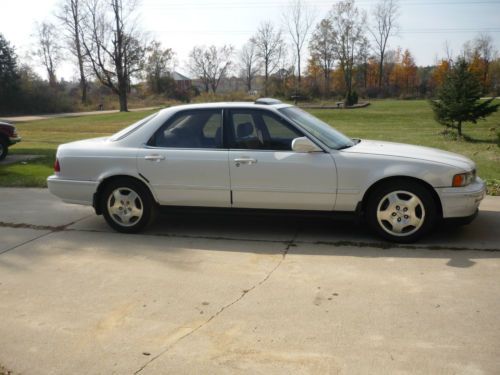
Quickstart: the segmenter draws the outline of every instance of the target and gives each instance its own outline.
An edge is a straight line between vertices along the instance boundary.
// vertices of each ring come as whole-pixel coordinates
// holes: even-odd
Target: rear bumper
[[[57,175],[48,176],[47,182],[48,188],[51,193],[61,199],[65,202],[70,203],[86,205],[93,205],[93,196],[97,189],[98,182],[92,181],[86,181],[68,180],[60,179]]]
[[[436,189],[441,201],[443,212],[443,218],[472,218],[471,222],[478,209],[480,203],[484,197],[486,190],[486,185],[479,177],[474,182],[467,186],[459,188],[436,188]]]

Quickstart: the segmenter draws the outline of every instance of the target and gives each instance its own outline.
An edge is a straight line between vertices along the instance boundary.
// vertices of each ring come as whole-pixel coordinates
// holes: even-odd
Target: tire
[[[416,241],[429,232],[434,226],[438,219],[438,211],[433,197],[429,189],[420,183],[404,180],[385,183],[375,188],[368,198],[366,213],[367,223],[375,234],[383,238],[392,242],[405,243],[411,243]]]
[[[0,137],[0,160],[4,160],[8,153],[8,146],[9,146],[6,140]]]
[[[140,182],[131,178],[121,178],[112,181],[105,186],[100,195],[100,204],[102,208],[103,216],[110,227],[119,232],[126,233],[135,233],[139,232],[145,228],[155,219],[157,208],[156,203],[148,189]]]

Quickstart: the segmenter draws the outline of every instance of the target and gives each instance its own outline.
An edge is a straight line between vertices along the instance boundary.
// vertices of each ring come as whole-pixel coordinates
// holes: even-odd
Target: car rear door
[[[335,164],[331,155],[325,152],[305,153],[294,152],[291,148],[292,139],[303,136],[300,131],[276,114],[268,110],[258,109],[233,109],[228,110],[226,114],[226,133],[229,140],[229,161],[232,196],[232,206],[239,208],[297,209],[306,210],[333,210],[335,201],[337,184]]]
[[[175,115],[159,128],[144,147],[139,150],[137,157],[138,172],[148,179],[161,205],[221,207],[230,207],[230,188],[228,158],[228,150],[223,147],[222,109],[199,109],[183,111]]]

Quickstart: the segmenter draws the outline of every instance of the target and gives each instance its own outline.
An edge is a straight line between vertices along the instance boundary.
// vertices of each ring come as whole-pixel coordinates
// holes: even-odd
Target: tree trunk
[[[457,125],[458,135],[460,139],[462,136],[462,123],[460,120]]]
[[[383,72],[383,61],[384,59],[382,55],[381,56],[379,66],[379,75],[378,84],[380,90],[382,88]]]
[[[77,53],[79,69],[80,77],[81,99],[81,103],[83,104],[87,104],[87,84],[85,75],[84,70],[83,62],[83,58],[79,41],[77,41]]]
[[[352,84],[352,76],[351,78],[352,71],[349,70],[349,67],[346,67],[348,68],[344,71],[344,75],[346,86],[346,93],[345,102],[346,106],[350,106],[351,104]]]
[[[265,96],[269,95],[268,94],[268,72],[269,62],[267,59],[265,62],[265,86],[264,84]]]
[[[82,94],[81,99],[81,103],[85,105],[86,103],[87,105],[87,83],[84,77],[80,79],[80,85]]]
[[[127,94],[126,90],[124,90],[119,93],[120,111],[121,112],[128,112],[128,107]]]
[[[48,70],[49,80],[49,84],[52,88],[56,88],[57,86],[57,80],[54,72],[50,70]]]
[[[363,77],[364,83],[364,87],[366,91],[368,84],[367,86],[368,70],[368,63],[365,62],[364,65]]]
[[[300,91],[301,79],[301,60],[300,51],[301,50],[297,49],[298,59],[298,88]]]
[[[329,94],[329,74],[327,70],[325,68],[324,74],[324,78],[325,82],[324,83],[324,97],[327,98]]]

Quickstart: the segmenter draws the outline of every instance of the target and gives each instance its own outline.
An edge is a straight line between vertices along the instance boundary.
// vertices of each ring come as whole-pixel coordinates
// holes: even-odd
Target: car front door
[[[180,112],[169,119],[161,126],[149,140],[145,147],[139,150],[137,157],[138,170],[150,183],[161,205],[221,207],[230,207],[230,188],[228,158],[228,150],[223,148],[222,119],[222,109],[201,109]]]
[[[276,114],[268,110],[246,109],[231,109],[225,114],[230,148],[229,153],[230,174],[232,195],[232,206],[239,208],[297,209],[306,210],[333,210],[335,202],[337,184],[335,164],[331,155],[325,152],[303,153],[293,151],[291,147],[292,139],[304,136],[300,131]]]

